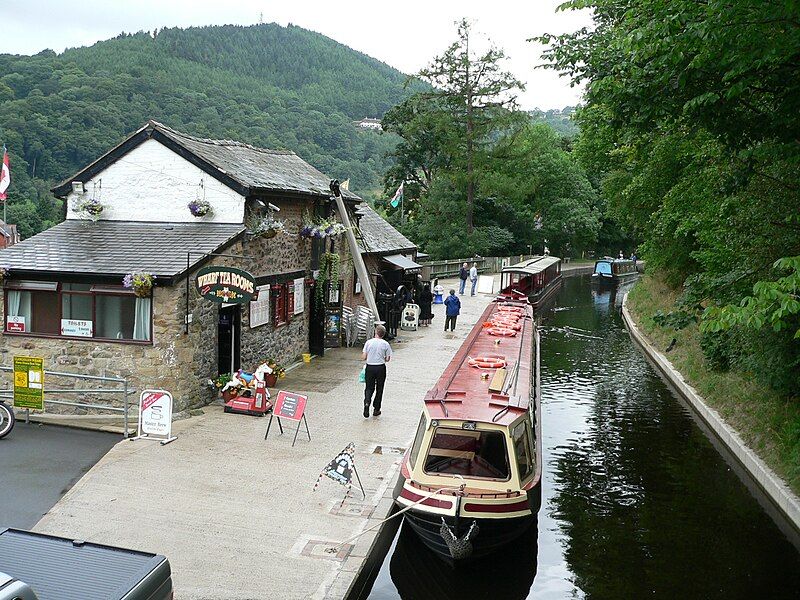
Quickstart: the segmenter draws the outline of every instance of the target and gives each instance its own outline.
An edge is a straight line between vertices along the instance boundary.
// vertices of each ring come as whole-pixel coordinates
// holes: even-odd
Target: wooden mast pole
[[[342,223],[347,228],[345,232],[357,275],[362,286],[362,289],[368,306],[374,314],[376,324],[381,322],[374,294],[372,289],[371,280],[356,240],[354,232],[342,197],[338,180],[332,180],[330,185]]]

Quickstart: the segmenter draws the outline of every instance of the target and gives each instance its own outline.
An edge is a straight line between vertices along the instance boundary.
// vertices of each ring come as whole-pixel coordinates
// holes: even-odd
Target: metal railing
[[[463,258],[433,261],[423,261],[420,263],[429,275],[429,279],[450,277],[458,275],[461,265],[466,262],[469,268],[473,262],[477,264],[478,273],[497,273],[501,271],[503,267],[518,263],[533,257],[534,255],[516,255],[504,257],[485,257]]]
[[[51,404],[114,412],[122,412],[124,427],[123,437],[128,438],[129,422],[129,395],[134,394],[136,390],[129,390],[128,379],[120,378],[90,375],[44,370],[45,376],[70,378],[84,380],[121,384],[120,388],[109,389],[105,388],[97,388],[77,389],[73,388],[57,389],[44,389],[43,394],[122,394],[122,407],[114,406],[107,404],[91,404],[83,402],[72,402],[61,400],[44,399],[44,404]],[[0,389],[0,398],[13,398],[13,389]],[[4,366],[0,365],[0,372],[13,372],[13,367]],[[26,409],[25,418],[29,423],[30,409]]]

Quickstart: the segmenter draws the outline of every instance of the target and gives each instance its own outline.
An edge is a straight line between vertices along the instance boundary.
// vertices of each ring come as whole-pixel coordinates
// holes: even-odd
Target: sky
[[[149,31],[163,27],[223,24],[254,24],[261,20],[286,25],[290,23],[321,33],[407,73],[415,73],[455,40],[455,21],[465,16],[473,21],[475,31],[504,49],[509,58],[507,68],[526,84],[526,90],[518,97],[521,108],[561,108],[579,103],[581,90],[570,86],[568,80],[553,71],[535,68],[541,61],[542,46],[525,40],[546,33],[564,33],[591,24],[588,12],[556,12],[556,7],[565,0],[474,1],[470,0],[403,0],[392,2],[345,0],[338,2],[311,0],[274,1],[266,0],[0,0],[0,53],[33,54],[47,48],[60,52],[69,47],[90,45],[123,32]]]

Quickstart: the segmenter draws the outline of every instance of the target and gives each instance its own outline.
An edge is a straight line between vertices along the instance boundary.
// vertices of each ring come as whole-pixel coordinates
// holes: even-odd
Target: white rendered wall
[[[94,197],[104,205],[100,220],[137,221],[243,223],[245,198],[155,140],[150,138],[85,183],[85,194],[77,194],[71,191],[67,197],[67,219],[86,219],[74,209],[82,200]],[[212,213],[201,218],[193,217],[187,206],[190,201],[204,198],[212,205]]]

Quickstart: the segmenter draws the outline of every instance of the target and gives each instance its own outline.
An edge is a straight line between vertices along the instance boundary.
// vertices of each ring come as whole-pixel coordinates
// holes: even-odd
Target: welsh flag
[[[397,208],[403,199],[404,190],[403,189],[404,183],[401,183],[390,202],[390,203],[393,208]]]
[[[6,201],[7,196],[6,191],[10,183],[10,177],[9,158],[5,146],[3,146],[3,158],[2,169],[0,172],[0,200]]]

